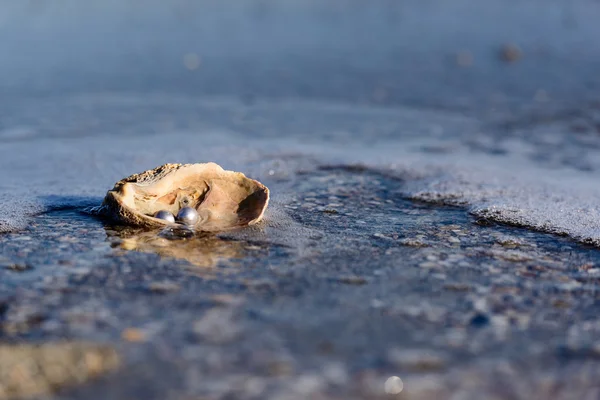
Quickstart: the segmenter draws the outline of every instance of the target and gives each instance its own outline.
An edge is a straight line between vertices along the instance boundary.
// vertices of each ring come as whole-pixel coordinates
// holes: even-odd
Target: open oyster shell
[[[269,189],[259,182],[248,178],[242,173],[225,170],[215,163],[203,163],[199,164],[166,164],[151,170],[125,178],[115,184],[112,190],[108,191],[102,206],[102,212],[122,224],[151,228],[159,228],[170,224],[166,221],[152,216],[159,210],[167,210],[176,215],[182,207],[192,207],[197,210],[200,218],[193,228],[200,231],[213,232],[229,230],[257,223],[261,219],[268,204],[269,196]]]

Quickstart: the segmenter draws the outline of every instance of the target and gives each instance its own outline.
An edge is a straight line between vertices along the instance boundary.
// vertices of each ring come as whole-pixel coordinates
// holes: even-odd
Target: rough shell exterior
[[[176,215],[179,209],[188,206],[197,209],[200,219],[194,228],[199,231],[211,232],[224,231],[256,223],[260,221],[268,204],[269,196],[268,188],[256,180],[248,178],[242,173],[225,170],[215,163],[203,163],[201,164],[166,164],[151,170],[125,178],[115,184],[112,190],[108,191],[102,206],[103,212],[118,222],[128,225],[150,228],[157,228],[168,226],[169,222],[152,217],[158,210],[167,210]]]

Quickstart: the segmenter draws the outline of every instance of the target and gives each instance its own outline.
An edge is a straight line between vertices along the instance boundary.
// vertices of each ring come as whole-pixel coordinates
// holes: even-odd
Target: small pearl
[[[175,223],[175,218],[173,215],[173,214],[166,210],[161,210],[157,212],[154,215],[155,218],[162,219],[166,221],[171,223]]]
[[[190,207],[185,207],[181,209],[180,209],[177,215],[177,221],[187,225],[193,225],[197,223],[199,219],[199,216],[197,212],[194,208]]]

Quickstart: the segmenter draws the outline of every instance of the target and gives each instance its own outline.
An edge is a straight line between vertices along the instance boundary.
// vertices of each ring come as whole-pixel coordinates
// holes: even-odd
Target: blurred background
[[[0,96],[33,96],[88,92],[170,92],[197,95],[237,96],[243,100],[292,98],[367,104],[439,107],[468,111],[479,111],[532,102],[584,102],[595,99],[600,83],[600,2],[593,0],[320,0],[251,0],[247,1],[187,0],[117,0],[95,1],[62,0],[53,1],[0,1]]]

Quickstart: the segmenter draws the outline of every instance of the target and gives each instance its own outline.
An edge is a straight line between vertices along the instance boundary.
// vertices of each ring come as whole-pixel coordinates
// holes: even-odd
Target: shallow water
[[[67,337],[114,343],[130,367],[66,394],[64,398],[122,398],[133,395],[164,399],[164,395],[260,398],[276,398],[284,393],[295,399],[311,393],[352,398],[385,398],[383,383],[391,374],[403,377],[409,396],[448,398],[469,379],[478,383],[470,389],[481,395],[558,398],[591,394],[599,371],[597,341],[600,328],[596,321],[600,280],[600,252],[564,238],[495,224],[469,216],[464,208],[433,205],[402,199],[402,182],[358,168],[329,168],[302,173],[292,192],[285,180],[271,186],[288,194],[286,201],[275,202],[265,223],[255,228],[221,236],[164,241],[158,234],[117,227],[75,210],[55,210],[35,217],[24,232],[0,235],[0,250],[5,268],[0,271],[4,304],[2,336],[7,340],[50,340]],[[141,344],[129,343],[123,332],[132,327],[142,332]],[[551,390],[544,384],[549,378],[555,382]]]
[[[65,393],[65,398],[107,398],[185,396],[276,398],[286,392],[290,398],[306,398],[308,392],[327,398],[378,398],[389,375],[401,375],[413,396],[443,398],[467,389],[472,393],[521,398],[564,398],[593,395],[598,376],[598,249],[577,242],[597,243],[599,219],[594,182],[596,136],[589,132],[583,140],[568,140],[560,130],[542,135],[558,152],[583,155],[576,160],[588,168],[572,165],[572,158],[546,157],[536,151],[536,135],[503,135],[503,127],[455,113],[404,108],[391,109],[302,102],[244,104],[232,99],[198,99],[182,96],[149,97],[107,95],[30,100],[39,117],[1,145],[0,172],[2,179],[1,226],[0,249],[5,267],[2,273],[2,335],[7,341],[81,339],[111,343],[122,355],[129,368]],[[172,242],[157,235],[110,226],[83,211],[100,203],[106,190],[123,177],[166,162],[190,162],[210,160],[258,179],[270,187],[273,198],[262,225],[217,237]],[[60,110],[71,109],[69,121],[61,120]],[[551,394],[545,382],[555,382]]]
[[[0,231],[26,227],[28,215],[53,208],[99,204],[106,191],[122,177],[168,162],[216,161],[227,169],[241,170],[264,182],[288,181],[292,186],[304,178],[296,173],[320,166],[360,164],[375,171],[383,171],[403,181],[403,195],[421,200],[464,205],[475,214],[492,220],[570,236],[585,243],[598,243],[600,239],[600,209],[596,201],[600,194],[594,184],[600,140],[593,132],[574,134],[569,131],[571,120],[561,121],[562,130],[543,130],[543,124],[536,125],[536,131],[521,135],[516,130],[507,136],[503,129],[475,118],[453,113],[426,110],[371,108],[300,102],[244,104],[232,99],[210,100],[168,95],[148,97],[106,95],[50,98],[25,103],[40,115],[19,128],[28,135],[9,137],[0,150],[0,167],[3,189],[0,210]],[[63,109],[70,109],[69,120],[61,120]],[[276,191],[275,196],[288,194]]]

